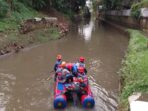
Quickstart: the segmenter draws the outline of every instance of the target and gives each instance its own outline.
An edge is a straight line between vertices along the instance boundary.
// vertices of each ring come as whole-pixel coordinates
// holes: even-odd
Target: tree
[[[0,0],[0,17],[2,17],[6,16],[7,13],[9,9],[9,7],[6,1],[2,0]]]
[[[103,5],[106,11],[107,10],[111,10],[118,9],[121,5],[122,0],[102,0]]]
[[[80,6],[84,7],[85,5],[86,0],[52,0],[53,7],[60,11],[64,12],[65,13],[69,11],[70,10],[74,12],[78,12],[79,8],[79,6]]]

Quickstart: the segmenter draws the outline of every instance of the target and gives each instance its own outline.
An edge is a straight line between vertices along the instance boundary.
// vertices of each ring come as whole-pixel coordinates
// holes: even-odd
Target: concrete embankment
[[[133,28],[141,29],[147,31],[148,31],[148,8],[142,8],[141,11],[140,17],[137,19],[131,16],[131,12],[130,8],[129,10],[121,10],[119,11],[115,10],[109,11],[105,13],[106,20],[108,20],[114,22],[115,22],[121,25],[126,26]]]

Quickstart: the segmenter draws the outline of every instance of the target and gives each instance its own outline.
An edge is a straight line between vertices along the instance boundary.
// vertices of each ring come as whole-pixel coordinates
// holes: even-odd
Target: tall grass
[[[124,78],[124,83],[123,85],[124,87],[122,91],[121,98],[122,102],[126,104],[127,102],[127,98],[134,92],[148,92],[148,48],[147,46],[148,38],[147,38],[140,32],[136,30],[128,30],[130,34],[130,39],[128,49],[128,54],[127,52],[126,58],[123,63],[123,66],[121,70],[122,73],[121,74],[122,78]]]
[[[8,30],[12,30],[18,28],[18,25],[22,20],[35,17],[35,16],[39,15],[39,13],[33,9],[24,5],[24,4],[18,2],[16,5],[14,10],[13,11],[9,11],[9,14],[6,16],[2,18],[0,18],[0,32],[4,32]]]
[[[0,49],[4,49],[5,47],[11,45],[9,44],[15,43],[20,44],[27,45],[31,43],[37,43],[46,42],[52,39],[56,39],[60,38],[60,34],[58,28],[54,27],[52,27],[44,29],[36,30],[26,34],[19,34],[17,28],[18,30],[19,25],[24,19],[28,19],[36,17],[40,17],[44,16],[43,14],[38,12],[32,8],[20,2],[17,1],[19,0],[15,0],[13,10],[9,10],[7,16],[3,17],[0,18]]]

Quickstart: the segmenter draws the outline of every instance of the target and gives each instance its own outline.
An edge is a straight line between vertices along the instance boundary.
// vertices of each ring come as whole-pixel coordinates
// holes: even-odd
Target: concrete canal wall
[[[135,18],[131,16],[131,12],[130,8],[129,10],[119,10],[121,11],[114,10],[106,12],[105,15],[106,20],[109,20],[113,22],[117,22],[119,24],[131,27],[143,29],[143,30],[148,31],[148,8],[142,8],[141,10],[141,14],[139,19],[135,19]]]

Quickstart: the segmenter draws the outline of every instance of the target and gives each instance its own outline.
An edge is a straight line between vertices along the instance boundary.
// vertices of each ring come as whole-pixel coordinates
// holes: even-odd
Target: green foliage
[[[75,12],[79,12],[79,6],[84,7],[85,3],[85,0],[68,0],[70,1],[66,0],[52,0],[53,7],[57,9],[57,10],[69,15],[70,14],[74,13]]]
[[[126,60],[124,62],[124,67],[123,65],[121,72],[122,70],[122,78],[124,78],[124,89],[122,90],[122,94],[121,96],[122,102],[127,102],[127,98],[134,92],[148,92],[148,59],[148,50],[147,45],[148,39],[138,31],[136,30],[128,30],[130,34],[130,39],[128,48],[128,52],[126,56]]]
[[[31,4],[31,0],[20,0],[18,1],[24,4],[24,5],[28,5]]]
[[[7,36],[4,35],[6,34],[2,35],[1,34],[0,48],[4,48],[6,46],[10,44],[15,43],[23,45],[27,45],[31,43],[36,43],[49,42],[47,41],[52,40],[58,39],[60,38],[60,34],[58,29],[57,27],[53,27],[51,28],[41,29],[32,31],[32,32],[25,34],[20,34],[16,31],[7,32]]]
[[[7,3],[5,2],[7,1],[1,0],[0,1],[0,17],[5,17],[9,9],[9,7]]]
[[[142,0],[143,7],[147,7],[148,9],[148,0]]]
[[[32,0],[32,7],[36,9],[41,9],[47,5],[46,2],[46,0]]]
[[[118,10],[126,8],[130,9],[129,8],[133,9],[132,10],[132,16],[136,18],[138,18],[140,15],[140,11],[138,10],[142,7],[140,6],[144,7],[148,7],[148,0],[102,0],[102,2],[104,10]],[[139,1],[141,2],[138,2]]]
[[[22,1],[22,3],[27,5],[38,10],[48,6],[48,4],[49,0],[20,0],[21,3]]]
[[[98,3],[97,0],[93,0],[92,2],[93,6],[93,10],[97,10]]]
[[[137,19],[141,18],[140,17],[142,5],[141,3],[136,3],[138,4],[133,4],[131,8],[131,16]]]
[[[11,8],[12,6],[12,10],[20,13],[20,12],[24,11],[25,7],[26,8],[23,3],[16,1],[18,0],[13,0],[12,4]]]
[[[53,28],[49,28],[36,31],[35,32],[34,43],[36,41],[37,42],[41,42],[39,43],[43,42],[46,42],[50,40],[60,39],[58,38],[60,38],[60,34],[58,29],[54,27]]]
[[[21,7],[21,9],[20,10],[16,9],[13,11],[12,11],[10,16],[9,17],[1,18],[0,21],[0,30],[1,32],[9,30],[12,30],[17,28],[19,23],[23,20],[25,19],[32,18],[35,16],[40,15],[37,13],[38,12],[28,7],[23,5],[22,3],[18,3],[18,7],[22,6]]]
[[[3,18],[5,19],[0,19],[0,32],[3,32],[8,30],[12,30],[17,28],[17,24],[15,20],[12,18]]]
[[[68,7],[70,9],[71,8],[71,4],[68,5],[68,4],[69,3],[64,0],[54,0],[53,2],[53,6],[58,10],[64,12],[64,13],[67,12]]]
[[[60,38],[60,34],[58,29],[56,28],[50,28],[49,31],[50,35],[52,39],[59,39]]]
[[[120,5],[121,7],[121,1],[123,0],[102,0],[103,6],[105,11],[106,10],[112,10],[119,9]]]
[[[147,6],[148,4],[148,0],[142,0],[141,2],[135,3],[131,6],[131,16],[137,19],[139,19],[141,14],[141,8]]]

